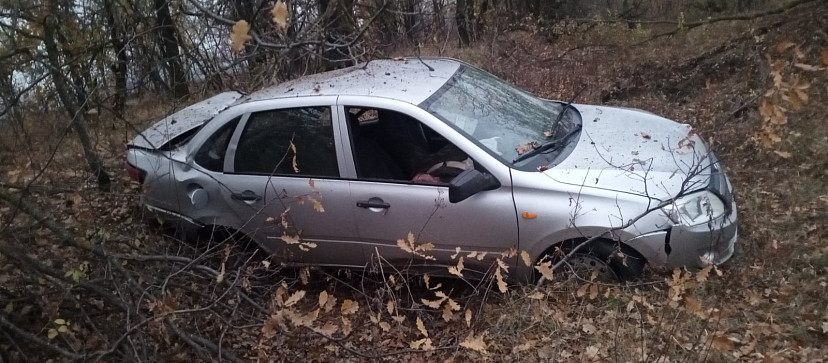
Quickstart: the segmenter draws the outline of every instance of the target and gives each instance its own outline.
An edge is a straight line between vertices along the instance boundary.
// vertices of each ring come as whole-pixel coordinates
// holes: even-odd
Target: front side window
[[[474,167],[472,160],[462,151],[443,137],[414,118],[399,112],[383,109],[349,106],[346,110],[351,138],[357,177],[366,180],[382,180],[422,184],[445,185],[461,172]]]
[[[330,107],[304,107],[257,112],[251,114],[238,142],[234,161],[236,173],[272,175],[285,175],[327,177],[339,177]]]
[[[217,131],[204,143],[194,157],[194,162],[210,171],[218,172],[222,172],[224,164],[225,154],[233,133],[241,117],[239,116],[224,125]]]

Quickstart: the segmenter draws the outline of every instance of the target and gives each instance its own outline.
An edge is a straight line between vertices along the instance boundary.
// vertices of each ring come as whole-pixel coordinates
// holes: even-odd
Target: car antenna
[[[556,119],[554,124],[556,125],[560,122],[567,110],[578,96],[586,89],[586,85],[582,85],[580,89],[577,91],[575,93],[564,106]]]
[[[433,72],[434,70],[434,68],[433,68],[424,62],[422,58],[420,57],[419,46],[417,47],[417,51],[415,54],[416,58],[424,65],[428,68],[429,71]]]

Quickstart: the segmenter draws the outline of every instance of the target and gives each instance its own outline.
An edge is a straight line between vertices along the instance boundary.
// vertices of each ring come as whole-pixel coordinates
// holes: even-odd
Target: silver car
[[[129,143],[126,163],[128,174],[143,185],[143,204],[166,219],[201,229],[221,228],[245,235],[285,263],[362,268],[375,261],[444,272],[465,256],[464,271],[487,272],[498,257],[509,266],[511,278],[530,279],[537,273],[532,265],[574,250],[570,260],[620,278],[639,275],[645,263],[658,266],[698,268],[725,262],[732,256],[737,238],[737,213],[729,181],[708,145],[689,127],[640,110],[578,104],[540,99],[462,61],[440,58],[376,60],[345,69],[303,77],[246,95],[235,92],[221,93],[164,118]]]

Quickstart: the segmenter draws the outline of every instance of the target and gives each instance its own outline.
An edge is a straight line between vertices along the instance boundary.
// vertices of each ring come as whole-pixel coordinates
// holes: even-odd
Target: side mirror
[[[473,169],[469,169],[464,171],[451,180],[449,187],[449,202],[456,203],[465,200],[473,195],[483,191],[495,189],[500,187],[500,183],[492,176],[488,174],[484,174],[477,170]]]

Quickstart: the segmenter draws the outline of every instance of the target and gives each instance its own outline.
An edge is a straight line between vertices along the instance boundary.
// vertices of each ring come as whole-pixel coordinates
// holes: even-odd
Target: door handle
[[[375,208],[386,209],[390,208],[390,204],[380,201],[374,201],[371,200],[367,201],[357,201],[356,206],[362,208]]]
[[[246,190],[241,193],[233,193],[231,194],[231,198],[236,200],[248,202],[253,201],[257,201],[263,198],[252,191],[250,190]]]

